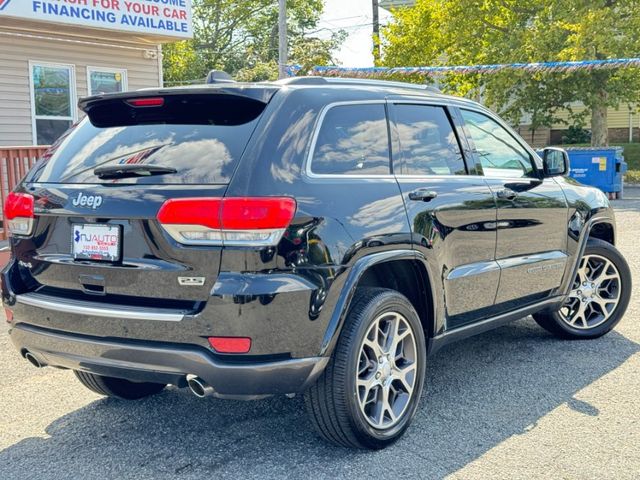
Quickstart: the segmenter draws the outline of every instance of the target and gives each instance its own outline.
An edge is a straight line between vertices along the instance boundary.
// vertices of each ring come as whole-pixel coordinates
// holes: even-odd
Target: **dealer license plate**
[[[87,224],[74,224],[72,232],[72,251],[74,259],[94,260],[98,260],[114,262],[118,260],[120,256],[120,240],[121,230],[119,225]]]

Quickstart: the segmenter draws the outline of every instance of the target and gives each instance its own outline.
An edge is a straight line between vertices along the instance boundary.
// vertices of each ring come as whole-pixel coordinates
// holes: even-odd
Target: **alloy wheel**
[[[581,259],[578,271],[568,298],[560,309],[560,317],[570,326],[577,329],[590,329],[598,326],[605,322],[614,312],[619,302],[621,293],[621,279],[617,267],[608,259],[599,255],[586,255]]]
[[[402,418],[409,404],[417,382],[417,351],[415,335],[410,324],[405,317],[396,312],[387,312],[376,318],[369,328],[360,348],[356,382],[356,391],[360,409],[368,423],[376,429],[387,429],[397,424]]]

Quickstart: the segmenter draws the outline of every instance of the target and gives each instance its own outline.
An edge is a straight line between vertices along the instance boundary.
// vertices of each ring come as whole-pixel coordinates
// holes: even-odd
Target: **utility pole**
[[[287,77],[286,70],[286,66],[288,61],[287,56],[287,35],[286,12],[286,0],[279,0],[279,13],[278,18],[279,40],[278,70],[280,79]]]
[[[374,65],[377,65],[381,57],[380,40],[379,10],[378,0],[372,0],[373,23],[373,51]]]

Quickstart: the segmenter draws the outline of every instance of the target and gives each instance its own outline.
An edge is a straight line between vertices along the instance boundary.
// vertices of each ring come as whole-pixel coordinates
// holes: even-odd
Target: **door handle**
[[[514,191],[509,188],[505,188],[503,189],[498,191],[497,194],[498,198],[509,200],[513,200],[518,196],[517,192]]]
[[[437,192],[432,190],[424,189],[426,188],[420,188],[413,191],[408,194],[410,200],[417,201],[422,201],[427,202],[437,197]]]

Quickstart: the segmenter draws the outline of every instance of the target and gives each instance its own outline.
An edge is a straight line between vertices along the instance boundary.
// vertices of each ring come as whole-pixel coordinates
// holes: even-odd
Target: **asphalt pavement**
[[[352,451],[327,445],[315,435],[305,415],[302,399],[281,397],[252,402],[196,398],[185,390],[169,389],[157,396],[132,403],[103,398],[84,389],[69,370],[35,369],[17,355],[6,337],[7,323],[0,322],[0,479],[77,479],[328,478],[426,478],[485,479],[489,478],[640,479],[640,289],[638,285],[625,318],[611,334],[594,341],[560,341],[541,329],[529,318],[445,348],[430,360],[425,390],[417,416],[407,434],[395,446],[380,452]],[[618,245],[630,263],[636,282],[640,282],[640,189],[626,189],[626,200],[616,201],[619,238]]]

